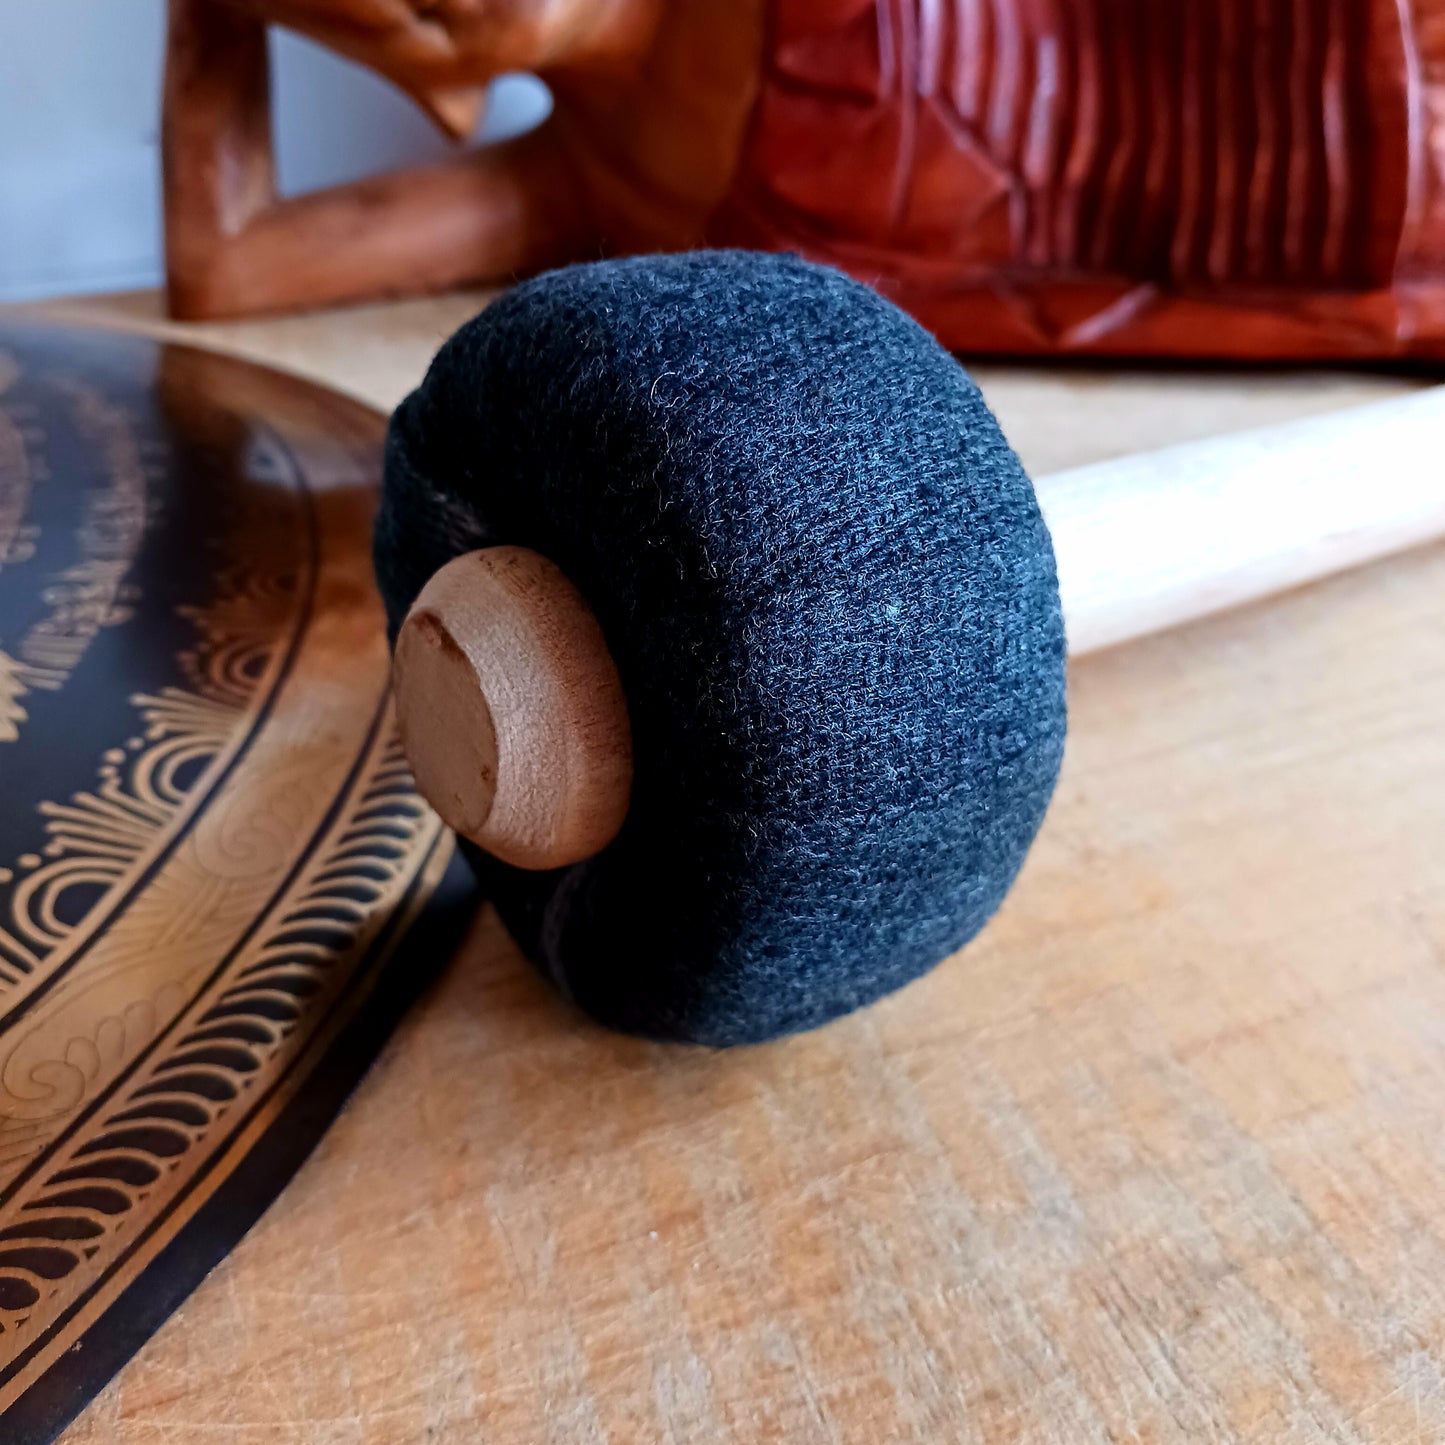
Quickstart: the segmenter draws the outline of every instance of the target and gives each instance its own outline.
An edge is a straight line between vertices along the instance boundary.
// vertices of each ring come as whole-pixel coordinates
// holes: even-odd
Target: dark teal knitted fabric
[[[781,255],[705,252],[594,263],[545,274],[511,291],[453,336],[392,420],[375,557],[393,631],[428,576],[452,556],[488,543],[519,543],[552,557],[588,599],[604,631],[628,695],[637,768],[623,833],[596,859],[552,874],[527,874],[473,855],[482,880],[522,946],[583,1009],[610,1025],[649,1036],[727,1046],[821,1025],[906,983],[970,940],[1002,901],[1043,818],[1060,762],[1065,730],[1064,643],[1051,545],[1028,480],[969,376],[914,322],[875,293],[834,271]]]

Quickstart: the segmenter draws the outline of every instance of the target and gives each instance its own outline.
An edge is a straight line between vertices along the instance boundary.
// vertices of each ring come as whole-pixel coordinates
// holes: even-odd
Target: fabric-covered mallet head
[[[420,788],[451,826],[522,949],[578,1004],[608,1025],[654,1037],[727,1046],[819,1025],[907,982],[968,942],[1002,901],[1042,820],[1061,763],[1065,726],[1065,613],[1075,649],[1120,640],[1445,529],[1445,504],[1411,484],[1363,505],[1349,474],[1359,423],[1317,423],[1086,469],[1039,484],[1061,561],[1063,608],[1050,538],[1033,488],[968,375],[918,325],[875,293],[835,272],[785,256],[707,252],[568,267],[517,287],[460,330],[392,420],[375,558],[394,636],[398,722]],[[1409,398],[1390,419],[1393,432],[1439,422]],[[1292,530],[1287,501],[1304,484],[1314,521]],[[1254,497],[1255,531],[1222,524]]]

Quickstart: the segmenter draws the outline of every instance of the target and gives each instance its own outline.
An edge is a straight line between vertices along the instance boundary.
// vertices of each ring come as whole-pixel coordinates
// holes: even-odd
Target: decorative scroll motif
[[[224,749],[236,726],[235,706],[172,688],[159,697],[137,696],[144,735],[107,752],[96,789],[75,794],[68,803],[46,802],[39,809],[46,820],[45,862],[36,854],[23,855],[8,873],[23,875],[11,894],[8,928],[0,928],[0,988],[42,967],[47,956],[85,928],[90,912],[102,910],[109,897],[181,812],[204,767]],[[76,906],[67,894],[85,894],[85,903]]]
[[[388,713],[331,828],[253,935],[107,1099],[103,1112],[50,1153],[43,1170],[10,1186],[0,1204],[0,1337],[0,1357],[21,1350],[28,1334],[72,1303],[68,1282],[82,1263],[101,1270],[172,1204],[207,1158],[223,1125],[252,1111],[288,1053],[297,1054],[412,887],[418,853],[438,851],[440,827],[413,787]],[[80,1072],[99,1072],[105,1032],[124,1033],[124,1020],[102,1026],[94,1042],[72,1044],[64,1063]]]
[[[193,686],[134,696],[139,722],[137,733],[105,754],[95,789],[40,804],[47,838],[42,854],[24,854],[0,872],[0,881],[20,878],[10,894],[8,916],[0,920],[0,1003],[8,987],[41,969],[54,952],[81,934],[153,849],[163,843],[212,765],[234,739],[298,608],[294,577],[275,571],[248,571],[237,565],[220,575],[215,602],[180,609],[200,633],[198,644],[177,659]],[[38,670],[0,655],[0,740],[8,689],[25,685],[59,688],[69,668]],[[65,634],[64,652],[72,666],[90,638],[83,629]],[[286,538],[269,537],[260,555],[286,556]]]
[[[21,700],[34,689],[53,691],[59,690],[67,674],[60,668],[42,667],[17,660],[0,649],[0,743],[18,741],[21,725],[29,718]]]

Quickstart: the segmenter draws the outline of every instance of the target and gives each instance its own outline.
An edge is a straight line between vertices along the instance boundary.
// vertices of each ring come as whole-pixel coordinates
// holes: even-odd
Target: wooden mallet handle
[[[1035,486],[1054,541],[1070,653],[1076,655],[1179,624],[1408,547],[1445,534],[1445,387],[1354,410],[1179,446],[1044,477]],[[403,623],[395,654],[394,679],[401,736],[420,789],[450,826],[502,860],[527,868],[559,867],[592,855],[614,837],[625,816],[631,784],[631,745],[625,696],[599,627],[580,595],[553,564],[527,549],[498,546],[455,559],[430,580]]]
[[[1432,388],[1367,406],[1189,443],[1050,475],[1036,481],[1036,492],[1054,542],[1070,655],[1078,655],[1167,628],[1381,557],[1445,534],[1445,388]]]

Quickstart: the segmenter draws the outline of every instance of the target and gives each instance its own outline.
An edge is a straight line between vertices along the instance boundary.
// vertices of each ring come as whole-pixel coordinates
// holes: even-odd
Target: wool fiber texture
[[[620,836],[595,859],[545,875],[518,871],[468,851],[483,883],[525,952],[586,1012],[621,1031],[719,1046],[758,1041],[819,1025],[904,985],[968,942],[1000,905],[1041,822],[1059,770],[1065,730],[1064,641],[1052,550],[1030,483],[971,379],[911,318],[843,274],[787,256],[724,251],[601,262],[556,270],[516,287],[452,336],[391,422],[374,556],[393,634],[428,576],[452,557],[485,544],[521,544],[551,557],[577,585],[599,618],[628,696],[637,768],[629,814]]]

